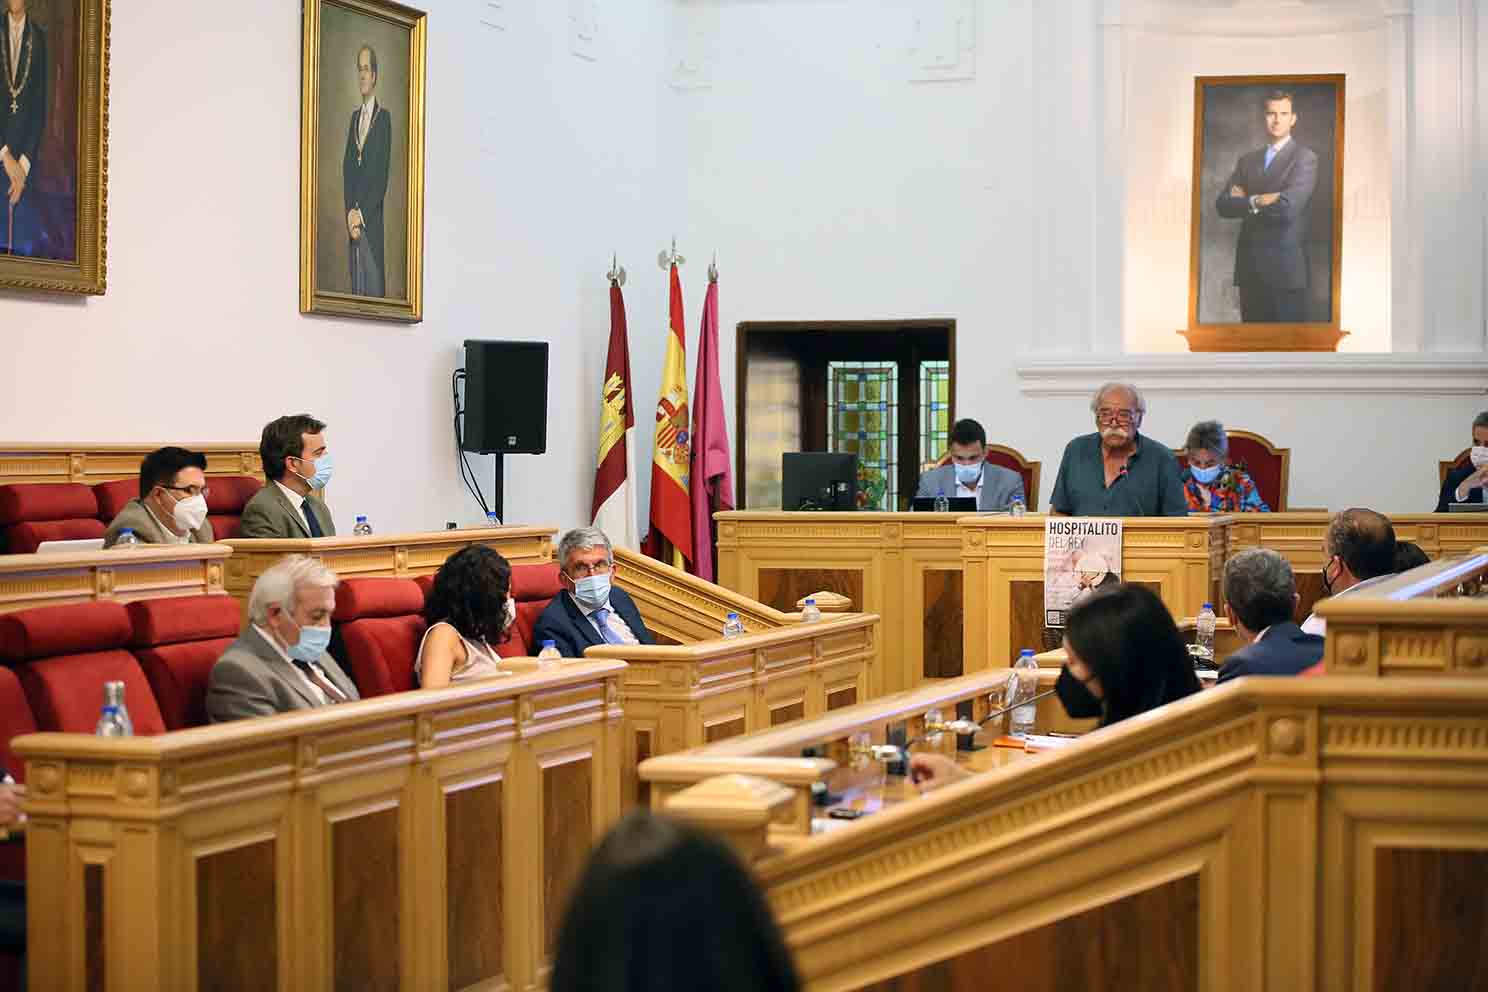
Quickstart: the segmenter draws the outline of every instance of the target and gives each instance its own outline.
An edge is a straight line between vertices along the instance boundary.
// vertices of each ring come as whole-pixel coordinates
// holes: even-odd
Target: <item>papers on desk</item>
[[[1211,669],[1199,669],[1195,668],[1195,674],[1201,682],[1216,683],[1219,677],[1219,671]]]
[[[1034,752],[1061,748],[1075,742],[1080,738],[1073,736],[1060,736],[1029,734],[1024,737],[1025,751]]]

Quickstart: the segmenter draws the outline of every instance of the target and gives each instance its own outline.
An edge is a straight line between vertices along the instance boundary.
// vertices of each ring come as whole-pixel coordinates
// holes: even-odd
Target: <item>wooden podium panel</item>
[[[958,524],[963,536],[962,555],[965,577],[964,659],[966,672],[1009,666],[1023,647],[1039,651],[1058,645],[1045,643],[1043,597],[1045,515],[1033,514],[1018,518],[1003,516],[961,517]],[[1221,607],[1220,585],[1232,516],[1208,516],[1123,518],[1122,580],[1152,587],[1176,618],[1198,615],[1205,601]]]
[[[1296,617],[1299,622],[1312,612],[1315,604],[1325,597],[1321,574],[1324,562],[1323,543],[1331,513],[1315,511],[1235,515],[1230,530],[1230,554],[1252,547],[1268,547],[1281,553],[1292,564],[1301,601]],[[1475,548],[1488,545],[1488,514],[1389,514],[1399,540],[1416,542],[1431,559],[1465,554]]]
[[[535,988],[545,983],[562,907],[591,847],[619,814],[619,662],[579,661],[558,669],[146,737],[110,738],[51,733],[20,736],[11,745],[27,762],[28,963],[31,987],[49,989],[356,989]]]
[[[226,475],[262,476],[262,465],[257,442],[188,443],[170,442],[115,443],[78,442],[0,443],[0,483],[84,483],[89,485],[121,479],[138,479],[142,459],[152,451],[167,445],[176,445],[207,455],[207,477]]]
[[[870,664],[868,691],[873,697],[913,687],[928,678],[962,673],[961,638],[963,589],[960,532],[954,515],[926,513],[730,511],[718,513],[719,584],[778,610],[793,611],[798,598],[825,589],[849,597],[853,610],[881,616],[881,635]]]
[[[225,563],[233,549],[223,544],[190,544],[186,545],[144,545],[136,547],[73,553],[0,555],[0,613],[38,607],[101,600],[126,602],[143,598],[195,595],[224,592]]]

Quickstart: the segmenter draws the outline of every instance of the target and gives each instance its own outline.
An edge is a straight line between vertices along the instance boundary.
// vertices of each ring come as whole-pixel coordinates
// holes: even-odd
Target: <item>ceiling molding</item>
[[[1488,353],[1458,355],[1294,354],[1271,353],[1234,355],[1208,354],[1077,356],[1019,355],[1014,366],[1023,395],[1087,395],[1105,381],[1131,381],[1147,392],[1220,392],[1236,394],[1319,393],[1340,394],[1434,396],[1488,394]]]

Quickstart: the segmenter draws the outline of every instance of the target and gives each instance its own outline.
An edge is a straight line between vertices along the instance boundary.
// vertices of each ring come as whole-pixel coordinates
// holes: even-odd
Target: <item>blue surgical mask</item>
[[[586,576],[575,581],[574,597],[578,604],[589,611],[605,606],[609,598],[611,587],[611,577],[608,573]]]
[[[324,489],[332,477],[334,465],[331,455],[327,452],[315,460],[316,472],[308,477],[295,473],[313,489]]]
[[[1214,482],[1221,474],[1224,466],[1220,463],[1216,464],[1207,468],[1200,468],[1190,465],[1190,474],[1197,482],[1203,485],[1208,485]]]
[[[958,463],[954,465],[956,479],[959,484],[970,488],[976,485],[982,474],[982,464],[962,464]]]
[[[299,626],[299,640],[287,650],[292,659],[307,662],[316,661],[327,651],[331,638],[331,627]]]

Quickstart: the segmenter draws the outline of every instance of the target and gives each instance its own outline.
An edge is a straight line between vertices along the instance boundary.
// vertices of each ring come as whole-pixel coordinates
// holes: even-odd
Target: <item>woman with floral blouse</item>
[[[1188,466],[1181,477],[1189,512],[1233,513],[1238,512],[1270,512],[1270,508],[1261,499],[1255,483],[1240,466],[1227,464],[1228,441],[1224,426],[1217,421],[1205,421],[1197,424],[1190,430],[1185,445]]]

